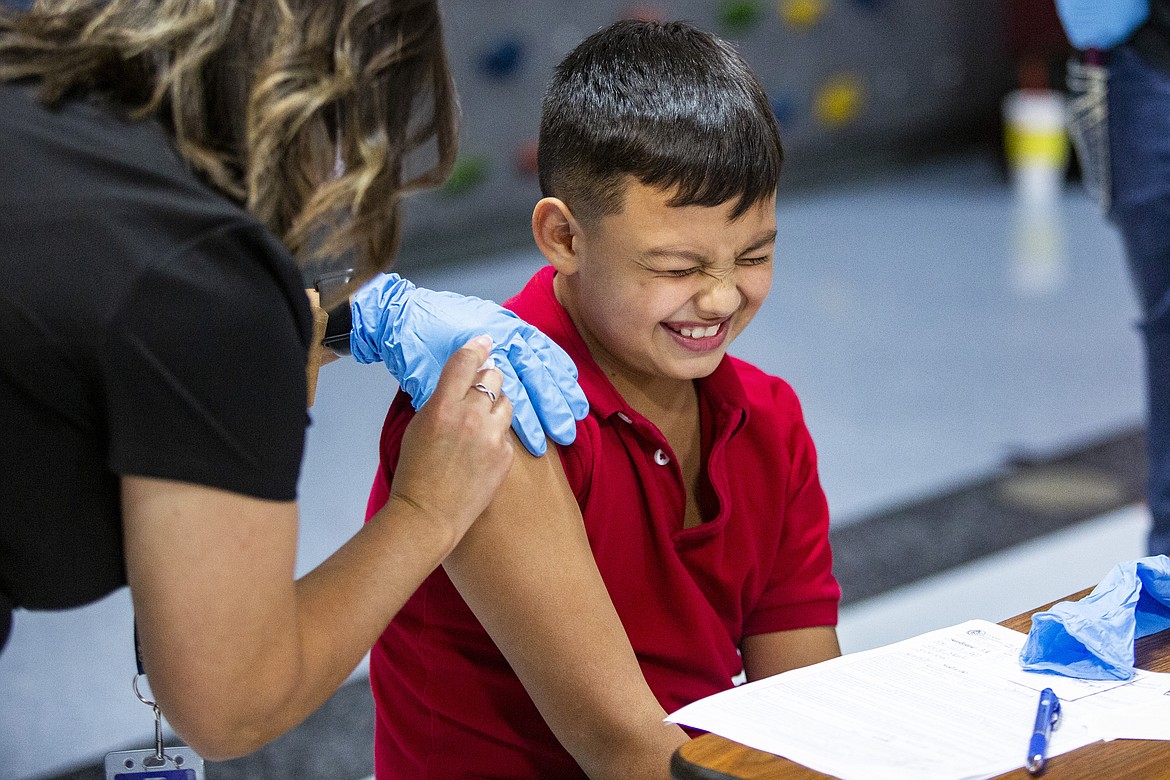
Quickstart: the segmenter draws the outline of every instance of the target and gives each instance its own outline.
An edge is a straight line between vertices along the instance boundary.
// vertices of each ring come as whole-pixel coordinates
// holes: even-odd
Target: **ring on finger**
[[[498,397],[497,393],[489,388],[483,383],[476,383],[473,388],[487,395],[490,401],[494,404]]]

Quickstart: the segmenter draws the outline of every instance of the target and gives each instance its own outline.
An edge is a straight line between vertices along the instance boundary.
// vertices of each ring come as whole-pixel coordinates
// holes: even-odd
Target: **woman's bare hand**
[[[452,533],[452,545],[458,541],[491,501],[511,466],[514,453],[511,433],[512,404],[501,392],[502,373],[494,368],[482,368],[490,353],[491,343],[489,337],[481,336],[473,339],[452,355],[444,367],[434,393],[406,429],[389,500],[403,502],[427,517],[436,529]]]

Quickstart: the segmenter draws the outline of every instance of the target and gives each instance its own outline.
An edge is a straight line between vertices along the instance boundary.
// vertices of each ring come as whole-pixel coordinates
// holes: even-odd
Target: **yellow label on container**
[[[1068,141],[1066,133],[1062,130],[1038,130],[1009,126],[1005,130],[1005,150],[1009,160],[1015,163],[1044,163],[1055,166],[1063,166],[1068,160]]]

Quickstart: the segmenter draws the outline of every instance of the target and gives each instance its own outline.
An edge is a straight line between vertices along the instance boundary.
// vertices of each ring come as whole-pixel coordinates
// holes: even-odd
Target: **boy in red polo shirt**
[[[575,360],[591,409],[573,444],[550,454],[562,467],[550,469],[521,453],[489,512],[505,519],[565,515],[583,523],[596,563],[650,688],[665,712],[732,686],[737,678],[756,679],[839,655],[835,630],[839,590],[831,571],[827,504],[817,476],[815,451],[796,397],[787,384],[725,353],[762,305],[771,287],[776,228],[775,193],[783,152],[767,97],[747,65],[729,45],[688,25],[623,20],[587,38],[558,67],[544,99],[538,155],[543,198],[533,210],[533,236],[548,262],[506,306],[558,342]],[[596,766],[568,729],[541,717],[550,706],[540,689],[530,694],[441,569],[407,602],[372,651],[370,677],[377,707],[376,763],[378,778],[579,777]],[[381,439],[381,465],[369,500],[372,511],[386,501],[412,407],[401,394],[389,411]],[[571,614],[563,640],[572,643]]]

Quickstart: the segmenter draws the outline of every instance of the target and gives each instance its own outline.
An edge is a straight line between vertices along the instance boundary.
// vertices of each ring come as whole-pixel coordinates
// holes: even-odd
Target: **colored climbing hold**
[[[774,96],[770,98],[770,105],[778,123],[782,126],[791,126],[794,120],[795,108],[793,100],[787,96],[774,97]]]
[[[818,23],[825,14],[828,8],[828,0],[780,0],[779,14],[782,20],[789,26],[796,29],[808,29]]]
[[[719,19],[724,29],[730,34],[740,34],[748,32],[758,24],[763,15],[759,3],[751,0],[724,0],[721,4],[719,10]]]
[[[629,19],[649,22],[660,21],[666,21],[668,17],[666,10],[661,6],[653,4],[636,4],[628,7],[620,13],[618,18],[623,19]]]
[[[515,156],[516,168],[522,174],[528,176],[535,176],[538,172],[538,141],[534,139],[530,139],[521,144],[517,151]]]
[[[489,165],[487,158],[483,156],[460,157],[454,165],[450,176],[442,186],[440,191],[444,196],[451,197],[461,196],[474,189],[485,181],[487,177]]]
[[[518,39],[508,38],[497,42],[481,55],[479,63],[480,71],[488,77],[500,80],[506,79],[516,73],[523,63],[525,53],[523,44]]]
[[[863,101],[861,80],[853,74],[841,74],[830,80],[818,93],[815,100],[815,114],[818,120],[831,127],[838,127],[853,122],[861,112]]]

